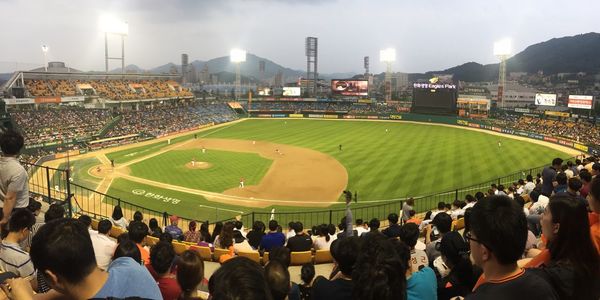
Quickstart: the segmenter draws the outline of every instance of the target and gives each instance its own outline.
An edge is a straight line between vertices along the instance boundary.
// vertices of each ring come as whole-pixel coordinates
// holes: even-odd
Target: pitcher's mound
[[[206,162],[195,162],[192,166],[192,162],[188,162],[185,166],[189,169],[207,169],[213,166],[211,165],[213,164]]]

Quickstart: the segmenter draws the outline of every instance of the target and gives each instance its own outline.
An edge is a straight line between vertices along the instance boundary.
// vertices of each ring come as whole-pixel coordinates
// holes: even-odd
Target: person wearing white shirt
[[[534,203],[529,209],[529,213],[530,213],[527,217],[528,224],[531,231],[537,236],[540,234],[541,230],[540,226],[540,222],[543,213],[545,209],[549,202],[549,197],[542,195],[536,191],[531,192],[531,198]]]
[[[296,222],[290,222],[288,225],[288,232],[286,234],[286,243],[289,238],[296,236],[296,233],[294,229],[293,230],[294,224]]]
[[[315,239],[313,246],[315,250],[329,250],[332,242],[333,242],[333,240],[329,234],[329,229],[328,231],[327,225],[320,225],[318,228],[318,232],[319,236]]]
[[[356,226],[355,230],[357,231],[357,236],[359,236],[359,237],[364,233],[368,232],[369,231],[366,227],[365,229],[365,225],[362,219],[357,219],[356,222]]]
[[[524,185],[523,189],[523,193],[521,194],[526,194],[528,195],[534,190],[536,186],[531,175],[527,175],[527,179],[526,177],[527,183]]]
[[[111,221],[105,219],[100,221],[98,225],[98,234],[90,236],[94,250],[95,255],[97,264],[100,269],[106,270],[111,262],[114,252],[116,248],[117,244],[114,240],[109,237],[109,233],[112,227]]]

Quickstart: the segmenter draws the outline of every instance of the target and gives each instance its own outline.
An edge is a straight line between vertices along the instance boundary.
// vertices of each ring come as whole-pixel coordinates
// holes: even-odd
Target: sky
[[[85,71],[104,71],[104,36],[99,27],[100,16],[111,15],[129,24],[129,34],[125,40],[126,65],[135,64],[146,70],[170,62],[179,64],[182,52],[189,54],[190,60],[205,60],[228,55],[231,48],[238,47],[287,67],[300,70],[306,70],[304,42],[306,36],[318,37],[319,48],[318,67],[320,73],[349,72],[363,73],[363,56],[370,56],[372,74],[384,71],[386,66],[379,61],[379,50],[390,47],[396,48],[397,57],[392,70],[406,72],[422,72],[445,69],[471,61],[487,64],[498,62],[493,53],[493,42],[505,38],[511,38],[513,53],[518,53],[530,45],[548,40],[552,38],[600,31],[597,13],[600,9],[600,1],[590,0],[559,1],[555,0],[453,0],[246,0],[105,0],[0,0],[0,72],[41,67],[44,60],[40,45],[48,45],[48,61],[65,61],[68,66]],[[109,41],[110,56],[120,55],[120,40],[113,36]],[[109,69],[120,67],[120,62],[112,61]]]

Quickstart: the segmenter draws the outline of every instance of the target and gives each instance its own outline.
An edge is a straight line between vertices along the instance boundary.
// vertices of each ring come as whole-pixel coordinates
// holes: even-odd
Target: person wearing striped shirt
[[[37,282],[35,277],[36,273],[29,254],[21,249],[19,243],[24,240],[29,236],[32,227],[35,223],[35,216],[28,210],[19,210],[12,215],[9,221],[9,232],[7,237],[2,240],[0,247],[0,267],[5,271],[16,273],[17,276],[30,279],[33,289],[37,291]]]

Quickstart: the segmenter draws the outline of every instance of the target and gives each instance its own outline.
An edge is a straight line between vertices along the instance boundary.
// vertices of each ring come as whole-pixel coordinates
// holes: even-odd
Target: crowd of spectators
[[[69,140],[82,138],[91,136],[98,133],[113,117],[112,113],[108,110],[102,109],[89,109],[60,107],[55,109],[33,110],[16,110],[10,111],[10,115],[24,135],[28,145],[51,142],[55,142],[59,140]]]
[[[556,137],[562,137],[574,141],[589,145],[593,145],[600,146],[600,124],[595,124],[587,120],[581,119],[568,119],[564,120],[544,118],[540,118],[529,116],[505,115],[500,118],[489,120],[492,124],[506,128],[531,132]]]
[[[251,105],[251,110],[269,112],[305,113],[318,112],[336,112],[352,114],[391,114],[400,112],[399,107],[382,103],[364,103],[342,102],[307,102],[285,101],[254,101]],[[247,103],[244,107],[248,109]]]
[[[54,96],[74,96],[85,95],[90,96],[94,95],[114,100],[125,100],[148,99],[164,98],[191,97],[194,95],[189,90],[182,87],[177,82],[170,80],[129,80],[125,79],[119,80],[80,80],[52,79],[44,80],[32,79],[30,80],[25,80],[25,85],[30,96],[34,97],[43,96],[49,97]],[[91,89],[81,87],[91,85]]]

